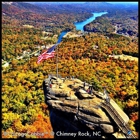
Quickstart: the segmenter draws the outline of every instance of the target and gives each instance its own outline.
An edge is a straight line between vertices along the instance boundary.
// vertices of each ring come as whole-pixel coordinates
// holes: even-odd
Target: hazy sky
[[[103,1],[103,2],[108,2],[108,3],[134,3],[134,4],[138,4],[138,1],[129,1],[127,2],[127,1],[121,1],[121,2],[118,2],[116,1],[116,2],[114,2],[112,1],[112,2],[109,1],[109,2],[108,1]],[[85,2],[88,2],[88,1],[82,1],[80,2],[80,1],[57,1],[57,2],[61,2],[61,3],[85,3]],[[43,2],[43,1],[34,1],[34,2],[41,2],[41,3],[46,3],[46,2],[56,2],[56,1],[45,1]],[[97,2],[102,2],[102,1],[97,1]],[[92,2],[92,1],[89,1],[89,2]],[[96,1],[93,1],[93,2],[96,2]]]
[[[115,4],[118,3],[125,3],[134,4],[138,4],[138,2],[107,2],[110,3],[114,4],[113,3]]]
[[[33,1],[35,2],[30,2],[28,3],[33,3],[37,2],[42,3],[52,2],[53,3],[54,2],[55,4],[58,3],[59,5],[59,3],[63,4],[74,3],[82,3],[89,2],[88,1],[80,1],[82,2],[78,1],[56,1],[58,2],[55,1],[43,1],[45,2],[39,1]],[[131,1],[126,2],[128,1],[116,2],[118,1],[114,2],[109,2],[111,1],[107,2],[109,1],[103,1],[104,2],[110,3],[113,4],[137,4],[138,6],[138,1],[136,2],[137,1],[132,2],[134,1],[129,2]],[[102,1],[98,1],[98,2],[102,2]],[[93,1],[94,3],[95,2],[97,1]],[[92,1],[89,1],[90,2],[92,2]]]
[[[116,2],[118,1],[114,2],[109,2],[111,1],[107,2],[109,1],[104,1],[102,2],[114,3],[114,4],[117,3],[128,3],[133,4],[131,3],[136,4],[138,4],[138,1],[130,1],[126,2],[128,1]],[[84,2],[83,0],[82,2],[78,1],[74,1],[70,2],[71,1],[65,1],[70,3],[74,2],[78,3],[82,3],[89,2],[87,1]],[[61,2],[63,1],[59,1],[57,2]],[[90,2],[92,2],[92,1],[88,1]],[[98,1],[101,2],[103,1]],[[53,2],[53,1],[52,0],[52,2]],[[97,1],[95,1],[95,2],[96,2]],[[64,1],[64,3],[65,3],[65,2]],[[94,1],[93,1],[93,2],[94,2]]]

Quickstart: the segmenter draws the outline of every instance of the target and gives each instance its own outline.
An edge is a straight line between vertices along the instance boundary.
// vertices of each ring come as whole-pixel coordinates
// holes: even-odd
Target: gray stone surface
[[[102,105],[103,101],[105,104],[105,95],[102,99],[102,95],[100,92],[98,97],[98,92],[95,93],[97,94],[92,93],[93,95],[86,93],[88,92],[84,89],[83,82],[78,79],[74,79],[70,80],[66,79],[67,80],[62,80],[55,77],[50,81],[54,81],[52,83],[52,87],[50,90],[54,93],[52,94],[51,95],[49,91],[47,91],[46,96],[46,103],[51,107],[51,111],[54,110],[59,113],[60,111],[60,119],[61,117],[61,112],[69,117],[64,118],[62,114],[62,116],[64,121],[69,120],[74,121],[82,123],[82,126],[85,127],[89,128],[89,130],[93,130],[100,129],[105,133],[108,134],[112,134],[116,132],[115,127],[117,127],[117,126],[113,120],[112,117]],[[125,123],[128,123],[129,119],[128,117],[122,110],[115,102],[114,100],[110,99],[110,105],[112,105],[116,111],[120,114]],[[80,130],[80,126],[74,126],[76,127]],[[48,82],[47,80],[44,81]],[[44,84],[47,85],[47,84],[48,83]],[[71,114],[73,115],[68,115]]]

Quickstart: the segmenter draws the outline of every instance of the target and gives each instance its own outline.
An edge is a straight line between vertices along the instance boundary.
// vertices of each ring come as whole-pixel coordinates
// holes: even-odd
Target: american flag
[[[59,44],[58,43],[56,44],[50,48],[48,50],[44,52],[40,55],[39,56],[37,61],[38,65],[42,60],[54,57],[55,51],[54,52],[55,47]]]

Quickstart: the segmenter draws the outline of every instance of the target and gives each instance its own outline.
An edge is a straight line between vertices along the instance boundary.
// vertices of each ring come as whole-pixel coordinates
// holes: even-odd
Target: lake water
[[[93,15],[93,16],[82,22],[77,22],[73,24],[76,26],[76,30],[79,30],[84,31],[84,26],[89,23],[95,20],[97,16],[98,17],[99,17],[103,15],[109,13],[107,12],[103,12],[95,13],[96,12],[92,13]]]
[[[59,36],[57,43],[60,43],[63,37],[68,31],[62,31],[60,35]]]
[[[85,25],[91,22],[97,18],[95,17],[99,17],[103,15],[109,13],[107,12],[97,12],[99,13],[94,12],[93,14],[92,12],[93,16],[82,22],[77,22],[73,24],[76,26],[76,30],[80,30],[83,31],[85,30],[83,29]],[[60,35],[59,36],[57,43],[60,43],[64,35],[68,32],[70,31],[62,31]]]

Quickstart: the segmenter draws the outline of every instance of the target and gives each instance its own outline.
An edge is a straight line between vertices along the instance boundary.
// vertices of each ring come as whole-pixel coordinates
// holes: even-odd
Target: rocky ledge
[[[46,103],[48,104],[50,111],[50,116],[53,128],[55,133],[55,137],[58,137],[63,136],[61,137],[69,136],[74,137],[74,133],[78,136],[82,136],[82,135],[90,137],[100,137],[104,138],[113,137],[111,136],[118,138],[125,138],[125,136],[122,132],[121,135],[116,135],[121,127],[121,125],[124,125],[128,123],[129,119],[128,117],[122,110],[115,102],[113,99],[109,98],[107,94],[95,91],[92,86],[87,83],[85,83],[78,79],[74,78],[69,79],[67,78],[58,78],[54,76],[49,76],[49,78],[44,80],[43,85],[45,96]],[[121,118],[118,121],[117,118]]]

